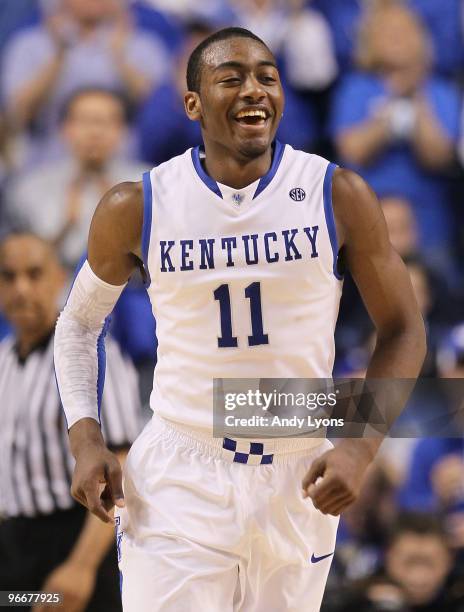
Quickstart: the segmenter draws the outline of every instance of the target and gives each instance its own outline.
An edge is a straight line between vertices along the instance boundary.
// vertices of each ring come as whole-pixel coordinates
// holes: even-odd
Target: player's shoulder
[[[96,215],[103,215],[115,218],[122,219],[136,215],[138,211],[143,213],[143,181],[125,181],[117,184],[105,193],[96,210]]]
[[[180,154],[172,157],[165,161],[157,165],[152,169],[150,173],[155,173],[156,175],[179,171],[182,168],[192,164],[193,152],[199,148],[197,147],[191,147]]]
[[[143,224],[144,204],[143,181],[130,182],[126,181],[117,184],[106,192],[96,208],[91,224],[90,235],[99,240],[107,240],[111,238],[121,242],[123,247],[131,251],[139,244]]]
[[[368,234],[372,233],[375,227],[382,227],[382,215],[380,206],[373,190],[363,178],[351,170],[337,167],[333,173],[331,190],[333,211],[337,226],[342,235],[340,243],[344,242],[346,237],[350,236],[359,241]],[[381,236],[374,231],[380,242]]]
[[[286,143],[282,161],[284,173],[289,179],[302,180],[308,185],[312,185],[322,183],[327,178],[331,178],[332,174],[327,171],[331,168],[334,169],[336,166],[329,160],[317,154],[308,152],[294,148],[290,145]]]
[[[149,173],[149,181],[146,182],[145,187],[156,191],[156,195],[155,200],[159,203],[161,199],[165,198],[169,199],[178,196],[180,187],[187,190],[193,189],[196,182],[195,176],[198,171],[197,165],[200,163],[201,155],[200,147],[194,147],[188,149],[181,154],[174,156],[167,160],[155,166]]]
[[[315,166],[319,166],[325,168],[331,163],[329,160],[317,154],[293,148],[290,144],[286,144],[281,146],[285,147],[284,148],[283,156],[287,163],[288,164],[298,163],[305,164],[309,164]]]
[[[332,181],[332,195],[334,202],[344,203],[352,203],[353,207],[358,202],[372,199],[374,193],[366,181],[357,173],[349,169],[337,166],[334,171]]]

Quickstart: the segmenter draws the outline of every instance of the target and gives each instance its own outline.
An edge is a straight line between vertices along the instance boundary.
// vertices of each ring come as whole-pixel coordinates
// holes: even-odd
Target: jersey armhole
[[[148,260],[152,223],[152,187],[151,183],[150,172],[146,171],[143,175],[143,220],[141,242],[142,259],[146,274],[146,281],[145,285],[147,289],[151,283],[151,279],[148,264]]]
[[[333,255],[333,275],[339,280],[343,280],[344,276],[340,274],[337,268],[339,249],[338,239],[337,238],[335,221],[333,212],[332,195],[332,181],[334,172],[338,166],[333,163],[329,163],[325,175],[323,185],[323,199],[325,218]]]

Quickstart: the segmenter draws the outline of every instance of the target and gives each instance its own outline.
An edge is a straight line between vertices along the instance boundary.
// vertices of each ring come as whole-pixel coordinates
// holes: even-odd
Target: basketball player
[[[327,440],[304,438],[253,443],[212,437],[213,378],[331,377],[334,355],[334,330],[342,284],[338,254],[342,253],[377,328],[377,344],[367,373],[371,377],[417,377],[425,352],[424,328],[404,265],[389,243],[385,223],[374,194],[359,177],[316,156],[297,151],[273,140],[285,105],[275,59],[263,41],[247,30],[228,28],[209,37],[193,51],[188,66],[185,110],[190,119],[201,123],[204,144],[153,169],[140,183],[121,183],[106,194],[97,209],[90,228],[88,259],[78,276],[57,327],[55,349],[57,378],[68,420],[71,445],[76,461],[72,494],[104,521],[109,521],[109,507],[116,505],[123,606],[127,612],[180,611],[319,611],[333,552],[339,514],[355,499],[379,441],[345,439],[334,448]],[[102,441],[98,423],[97,388],[101,382],[97,366],[102,326],[131,274],[142,265],[149,279],[149,293],[157,322],[158,358],[151,403],[156,415],[131,448],[124,473],[124,496],[119,465]]]

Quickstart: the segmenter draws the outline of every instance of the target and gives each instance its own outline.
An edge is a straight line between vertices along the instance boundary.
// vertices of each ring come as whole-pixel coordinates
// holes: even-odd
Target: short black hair
[[[30,238],[42,244],[46,248],[49,253],[60,265],[64,265],[64,264],[57,250],[51,241],[43,237],[31,230],[25,226],[19,225],[12,227],[7,231],[0,234],[0,266],[3,259],[3,250],[6,243],[13,239],[24,238]]]
[[[447,546],[447,534],[442,520],[437,514],[421,512],[405,511],[398,516],[391,527],[387,536],[387,548],[391,548],[404,534],[412,534],[420,536],[434,536],[443,541],[444,545]]]
[[[228,27],[215,32],[203,40],[192,52],[189,58],[187,68],[187,86],[189,91],[194,91],[200,93],[201,73],[203,66],[203,59],[205,50],[215,43],[233,38],[249,38],[261,44],[270,51],[269,48],[263,40],[249,30],[238,27]]]
[[[126,124],[131,116],[131,112],[130,105],[126,96],[123,92],[117,89],[95,86],[85,86],[73,90],[69,96],[65,100],[60,109],[59,116],[60,122],[64,122],[69,116],[75,101],[82,97],[94,95],[100,95],[112,98],[120,104],[123,114],[123,120]]]

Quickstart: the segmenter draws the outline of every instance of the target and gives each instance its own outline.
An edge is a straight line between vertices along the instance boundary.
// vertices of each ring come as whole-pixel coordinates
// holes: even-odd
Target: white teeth
[[[253,117],[255,116],[263,118],[261,119],[266,119],[266,113],[262,110],[246,110],[239,112],[236,116],[237,120],[238,119],[246,117]]]

